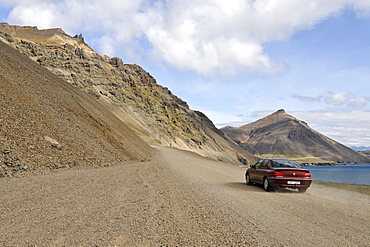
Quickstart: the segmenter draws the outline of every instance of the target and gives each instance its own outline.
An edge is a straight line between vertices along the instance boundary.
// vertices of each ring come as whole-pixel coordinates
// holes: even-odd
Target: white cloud
[[[323,134],[335,140],[340,142],[345,145],[350,146],[367,146],[370,141],[370,132],[368,131],[370,126],[370,111],[354,111],[336,110],[331,111],[298,111],[286,112],[295,117],[308,123],[310,127]]]
[[[315,97],[307,96],[296,94],[292,94],[291,97],[300,101],[313,102],[321,102],[321,101],[323,97],[324,96],[319,96]]]
[[[313,102],[322,102],[322,101],[329,105],[340,106],[346,106],[346,107],[358,109],[367,106],[367,105],[370,101],[370,97],[361,96],[357,97],[352,96],[350,92],[346,91],[342,91],[344,92],[333,92],[326,94],[320,95],[315,97],[299,95],[300,94],[292,94],[291,97],[300,101]]]
[[[278,64],[266,53],[263,45],[267,42],[288,39],[298,31],[312,28],[317,24],[330,17],[339,14],[341,10],[348,7],[354,9],[359,15],[364,16],[369,13],[370,5],[367,0],[236,0],[232,1],[214,0],[190,0],[186,1],[178,0],[157,1],[149,0],[108,0],[104,1],[96,0],[61,0],[57,1],[45,0],[0,0],[3,5],[13,7],[8,19],[9,22],[22,25],[35,25],[41,28],[56,27],[61,27],[68,32],[87,32],[101,36],[101,43],[107,42],[107,37],[116,40],[109,46],[104,44],[100,45],[111,52],[120,50],[127,51],[126,56],[137,54],[145,57],[149,54],[159,62],[164,62],[178,69],[194,71],[202,75],[215,74],[232,74],[242,71],[246,71],[253,74],[266,73],[276,74],[284,70],[284,65]],[[141,47],[143,39],[150,47]]]
[[[370,103],[370,98],[368,97],[351,97],[350,93],[345,91],[346,92],[340,92],[330,93],[326,95],[324,99],[327,104],[329,104],[337,106],[344,105],[355,108],[362,107],[366,106],[369,101]]]
[[[348,97],[349,93],[347,92],[337,92],[335,93],[330,93],[325,97],[325,101],[327,104],[336,105],[338,105],[337,106],[346,104],[348,101]]]
[[[16,20],[15,22],[20,24],[36,26],[36,25],[40,28],[46,28],[55,27],[51,24],[55,21],[53,20],[58,17],[58,11],[53,3],[48,3],[44,1],[42,2],[37,2],[34,6],[32,2],[27,2],[23,3],[23,2],[12,9],[8,18],[10,20]]]

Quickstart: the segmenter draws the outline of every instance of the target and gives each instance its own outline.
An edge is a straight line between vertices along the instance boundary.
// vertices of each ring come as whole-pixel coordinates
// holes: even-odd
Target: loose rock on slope
[[[153,149],[143,141],[105,106],[87,94],[67,83],[7,45],[0,41],[0,151],[0,175],[10,175],[15,172],[28,171],[37,168],[56,168],[80,166],[105,166],[132,160],[141,160],[150,157]]]

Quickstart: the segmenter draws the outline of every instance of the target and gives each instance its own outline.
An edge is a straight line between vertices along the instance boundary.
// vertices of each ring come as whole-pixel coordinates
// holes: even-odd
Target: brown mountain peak
[[[281,109],[267,116],[249,124],[244,125],[239,128],[242,129],[248,129],[259,128],[263,126],[267,126],[277,122],[284,121],[297,120],[297,119],[290,115],[286,113],[284,109]]]
[[[256,155],[275,157],[279,156],[291,158],[299,157],[334,162],[338,161],[345,162],[351,162],[366,163],[370,161],[367,158],[362,156],[345,146],[327,137],[312,129],[303,121],[299,120],[288,114],[282,109],[252,123],[244,125],[239,128],[223,128],[222,131],[233,140],[246,150]]]

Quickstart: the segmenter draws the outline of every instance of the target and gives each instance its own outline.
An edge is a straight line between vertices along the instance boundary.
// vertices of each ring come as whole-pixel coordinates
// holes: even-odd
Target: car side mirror
[[[255,165],[251,165],[250,168],[255,168]]]

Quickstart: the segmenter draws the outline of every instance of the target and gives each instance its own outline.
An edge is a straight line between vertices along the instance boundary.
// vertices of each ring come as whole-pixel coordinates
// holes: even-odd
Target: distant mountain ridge
[[[37,64],[41,65],[67,82],[91,95],[104,104],[122,121],[147,143],[151,145],[165,145],[195,152],[203,156],[236,164],[246,160],[253,162],[256,158],[233,142],[215,127],[211,121],[202,113],[191,110],[186,102],[171,93],[168,89],[157,84],[156,80],[140,66],[127,64],[117,57],[112,58],[98,53],[85,43],[82,35],[70,36],[60,29],[39,30],[35,27],[22,27],[9,25],[5,23],[0,23],[0,40],[21,52],[25,54]]]
[[[334,162],[357,163],[370,163],[369,158],[361,155],[349,148],[331,139],[312,129],[303,121],[299,120],[288,114],[282,109],[274,113],[252,123],[244,125],[240,127],[225,127],[221,129],[224,133],[246,150],[258,156],[282,156],[298,159],[313,159]]]
[[[351,146],[350,148],[355,151],[361,151],[370,150],[370,146],[366,147],[367,146]]]

